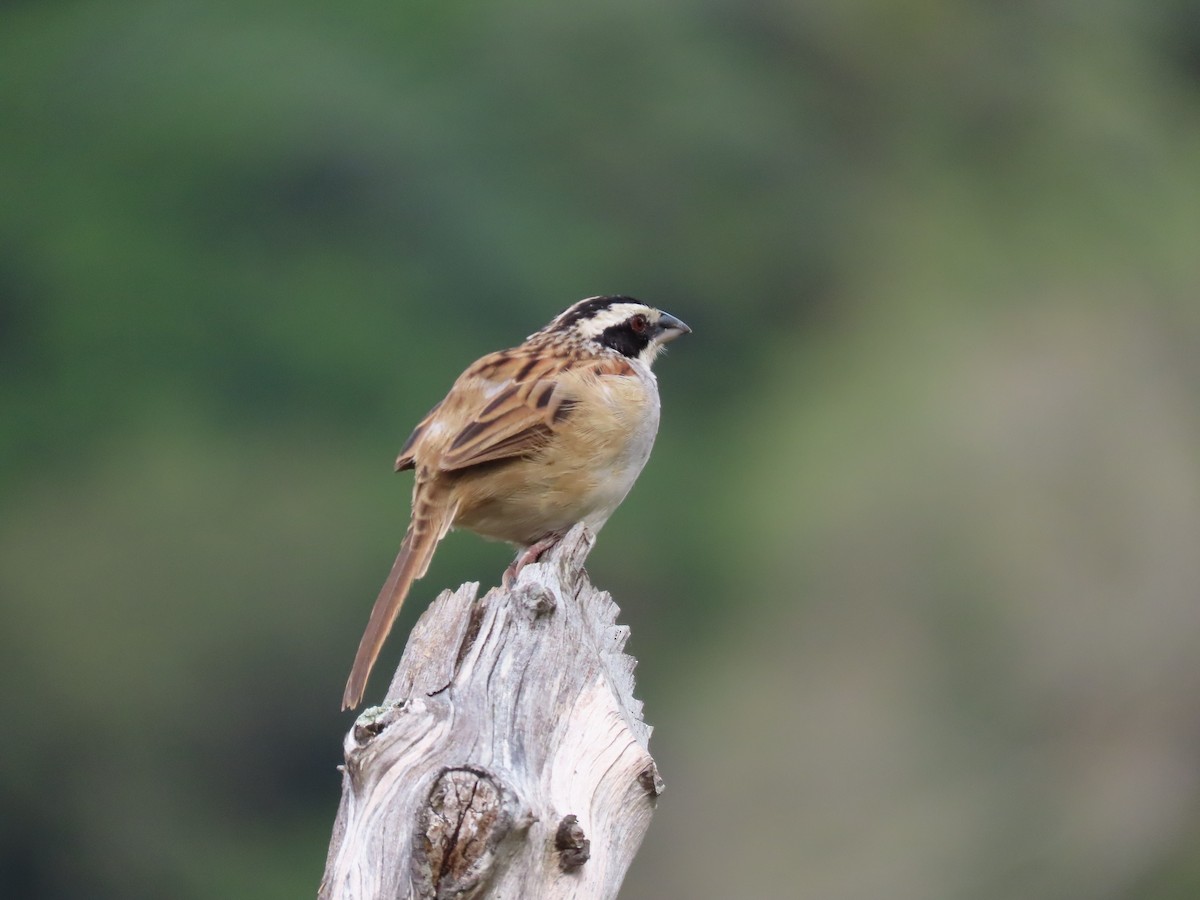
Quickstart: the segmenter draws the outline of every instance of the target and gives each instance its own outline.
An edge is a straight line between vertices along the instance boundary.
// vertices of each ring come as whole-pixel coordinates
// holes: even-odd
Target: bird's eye
[[[629,323],[630,327],[635,333],[640,334],[644,333],[647,329],[649,324],[645,315],[637,314],[630,319]]]

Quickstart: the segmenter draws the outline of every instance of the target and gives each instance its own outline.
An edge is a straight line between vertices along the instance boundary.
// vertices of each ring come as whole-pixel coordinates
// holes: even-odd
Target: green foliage
[[[521,339],[565,305],[591,293],[629,292],[683,317],[696,331],[659,365],[665,421],[654,460],[603,536],[590,564],[618,597],[668,780],[775,764],[766,747],[802,756],[821,701],[802,685],[835,683],[848,656],[910,661],[879,697],[910,703],[921,738],[941,742],[896,775],[965,817],[971,804],[952,791],[970,780],[994,815],[947,861],[924,896],[1098,896],[1088,881],[1025,856],[1029,834],[1051,842],[1071,829],[1040,819],[1039,778],[1053,783],[1022,684],[1019,635],[1059,623],[1015,617],[1013,597],[1102,595],[1101,573],[1125,586],[1112,600],[1165,595],[1192,576],[1186,547],[1170,552],[1196,520],[1195,386],[1200,291],[1200,7],[1193,3],[9,4],[0,30],[0,887],[7,896],[44,897],[293,897],[316,889],[337,794],[335,712],[359,630],[406,523],[408,480],[388,475],[406,433],[468,361]],[[1133,849],[1108,896],[1181,897],[1197,865],[1169,835],[1195,834],[1196,793],[1155,820],[1166,836]],[[755,748],[741,734],[701,738],[707,702],[749,671],[776,688],[790,717]],[[630,896],[700,896],[667,840],[686,831],[672,791],[629,885]],[[406,611],[408,624],[442,586],[496,580],[505,550],[463,536],[449,541]],[[1104,674],[1083,664],[1029,684],[1074,698],[1064,685],[1091,680],[1121,693],[1139,666]],[[1133,698],[1166,709],[1195,667],[1156,669]],[[782,896],[769,861],[757,866],[756,896]],[[730,798],[691,811],[701,823],[736,814]],[[864,623],[890,623],[913,643],[896,649]],[[1159,535],[1152,565],[1119,551]],[[746,731],[762,732],[767,710],[738,707]],[[803,806],[779,813],[786,847]],[[788,667],[802,647],[830,665]],[[1161,656],[1155,634],[1130,659]],[[1078,583],[1051,564],[1080,559]],[[945,782],[921,769],[950,760]],[[1122,527],[1135,507],[1147,529]]]

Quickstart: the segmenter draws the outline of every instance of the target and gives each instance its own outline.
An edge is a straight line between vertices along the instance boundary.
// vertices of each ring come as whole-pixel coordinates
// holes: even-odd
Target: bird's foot
[[[502,585],[506,590],[511,588],[522,570],[526,565],[536,562],[549,550],[559,543],[563,537],[563,533],[552,533],[532,544],[519,553],[515,560],[505,571],[502,578]]]

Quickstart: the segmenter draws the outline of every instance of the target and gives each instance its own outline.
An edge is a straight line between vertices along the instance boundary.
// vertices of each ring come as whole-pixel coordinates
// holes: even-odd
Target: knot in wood
[[[638,777],[638,781],[647,794],[654,798],[663,793],[665,789],[665,784],[658,771],[656,764],[652,760],[641,772]]]
[[[552,591],[544,585],[538,584],[522,585],[518,590],[517,597],[523,608],[532,614],[535,619],[549,614],[555,611],[557,604],[556,599]]]
[[[396,721],[405,710],[407,705],[406,701],[401,700],[389,704],[370,707],[362,712],[355,721],[353,728],[353,736],[355,741],[360,747],[365,745],[380,734]]]
[[[415,896],[424,900],[466,900],[477,896],[493,873],[498,847],[513,829],[516,798],[495,775],[479,767],[444,768],[431,787],[427,800],[420,812],[412,862]]]
[[[561,868],[566,872],[580,867],[590,859],[590,840],[586,838],[577,816],[573,814],[569,814],[562,819],[556,832],[555,847],[559,852]]]

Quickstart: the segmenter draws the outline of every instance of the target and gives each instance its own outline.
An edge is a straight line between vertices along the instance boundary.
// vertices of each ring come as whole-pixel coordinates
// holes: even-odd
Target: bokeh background
[[[665,415],[655,458],[591,556],[590,574],[622,603],[666,791],[622,898],[1194,899],[1200,891],[1200,11],[1196,0],[828,2],[371,3],[106,1],[4,4],[0,24],[0,895],[16,898],[296,898],[315,894],[338,798],[342,685],[367,612],[407,523],[408,478],[390,470],[407,432],[470,360],[529,334],[573,300],[599,293],[632,293],[677,314],[696,329],[658,364]],[[509,551],[457,534],[410,599],[401,634],[440,587],[497,579]]]

